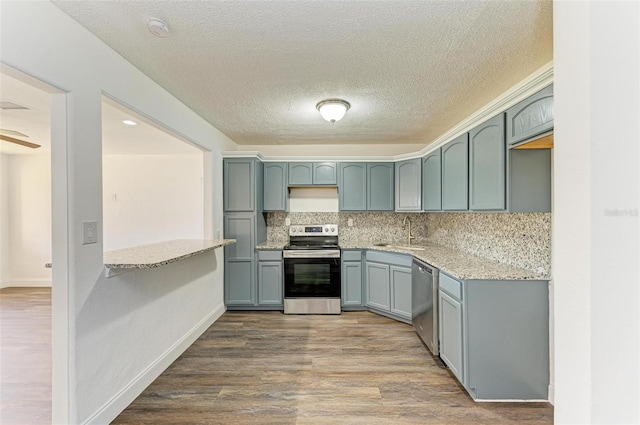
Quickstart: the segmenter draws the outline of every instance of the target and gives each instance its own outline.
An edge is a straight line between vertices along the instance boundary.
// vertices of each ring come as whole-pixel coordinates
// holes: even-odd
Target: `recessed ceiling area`
[[[240,145],[339,144],[428,144],[517,83],[552,60],[552,2],[548,0],[512,1],[499,0],[477,1],[322,1],[308,0],[286,1],[130,1],[122,2],[53,0],[56,5],[234,141]],[[343,121],[331,125],[322,119],[316,108],[318,101],[339,97],[352,105]],[[170,34],[164,38],[155,37],[148,29],[148,20],[156,17],[169,24]]]

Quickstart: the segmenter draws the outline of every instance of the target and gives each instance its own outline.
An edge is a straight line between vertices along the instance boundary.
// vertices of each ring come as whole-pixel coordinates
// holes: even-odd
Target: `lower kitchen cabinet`
[[[549,325],[548,282],[535,280],[506,281],[502,280],[457,280],[441,272],[439,300],[440,356],[474,400],[547,400],[549,380]]]
[[[232,260],[225,260],[225,303],[228,308],[234,306],[246,306],[255,305],[256,301],[254,269],[254,260]]]
[[[367,251],[365,265],[365,281],[366,305],[371,311],[382,314],[407,323],[411,323],[411,269],[412,257],[407,255],[380,252],[376,251]]]
[[[258,293],[258,307],[272,307],[279,310],[283,309],[283,284],[284,286],[282,250],[265,250],[263,251],[258,251],[258,279],[257,283]]]
[[[362,250],[346,250],[342,252],[341,273],[341,304],[343,310],[364,310],[363,298],[362,257]]]

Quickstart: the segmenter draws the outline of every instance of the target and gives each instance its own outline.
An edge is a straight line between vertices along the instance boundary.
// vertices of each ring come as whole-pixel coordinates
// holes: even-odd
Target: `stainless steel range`
[[[341,314],[341,280],[340,249],[338,245],[338,227],[335,223],[326,225],[293,225],[289,227],[290,242],[283,250],[284,270],[284,314]]]

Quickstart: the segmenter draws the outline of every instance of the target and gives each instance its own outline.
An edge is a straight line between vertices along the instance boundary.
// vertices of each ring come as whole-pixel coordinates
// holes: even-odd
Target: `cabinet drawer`
[[[351,250],[349,251],[342,251],[342,261],[361,261],[362,259],[362,252],[359,250]]]
[[[377,251],[366,251],[366,260],[390,265],[394,265],[411,268],[412,264],[412,256],[408,255],[401,254],[389,253]]]
[[[261,261],[281,261],[282,259],[282,251],[280,250],[259,250],[258,253],[258,260]]]
[[[440,273],[439,278],[440,289],[459,300],[461,300],[462,296],[461,283],[457,280],[452,278],[444,273]]]

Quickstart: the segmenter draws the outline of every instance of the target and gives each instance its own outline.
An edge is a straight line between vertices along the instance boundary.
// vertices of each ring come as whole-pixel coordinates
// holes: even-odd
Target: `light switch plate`
[[[88,244],[92,244],[97,243],[97,221],[82,221],[82,229],[83,245]]]

